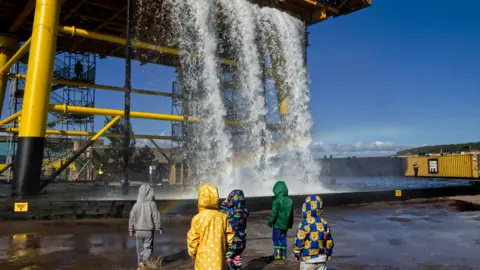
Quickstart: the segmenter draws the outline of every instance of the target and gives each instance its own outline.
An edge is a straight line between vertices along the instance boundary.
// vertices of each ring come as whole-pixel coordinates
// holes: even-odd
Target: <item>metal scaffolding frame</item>
[[[14,79],[10,80],[9,85],[8,113],[8,114],[13,115],[21,110],[23,101],[23,97],[25,86],[25,80]],[[8,133],[8,136],[6,146],[6,164],[11,164],[15,159],[16,150],[17,142],[17,133]],[[27,73],[27,63],[28,61],[25,56],[21,61],[17,62],[12,66],[11,71],[15,73]],[[5,175],[7,182],[11,181],[13,177],[13,172],[12,168],[8,168]],[[14,121],[7,126],[10,128],[18,128],[18,121]]]
[[[182,103],[182,115],[170,115],[141,112],[129,112],[129,94],[136,91],[131,89],[130,80],[130,59],[146,60],[139,54],[130,56],[131,46],[141,51],[152,51],[165,55],[152,62],[159,64],[170,64],[178,65],[178,49],[165,47],[164,44],[154,44],[130,39],[130,18],[123,13],[131,14],[130,0],[125,9],[125,3],[117,1],[106,2],[100,7],[110,11],[97,14],[102,17],[100,24],[91,17],[90,4],[99,8],[97,1],[87,0],[77,3],[58,0],[34,0],[36,4],[22,7],[23,3],[11,4],[0,3],[0,7],[9,10],[13,6],[15,10],[25,10],[18,16],[6,17],[1,27],[6,34],[1,36],[2,43],[0,79],[2,83],[1,92],[5,94],[7,77],[19,79],[26,78],[21,111],[16,112],[0,121],[2,126],[11,123],[21,117],[18,133],[17,159],[13,161],[7,167],[16,162],[12,188],[14,196],[37,195],[45,185],[52,181],[77,157],[121,117],[126,118],[124,123],[129,126],[128,117],[182,122],[181,134],[177,131],[183,138],[183,147],[188,149],[188,134],[192,132],[190,123],[199,121],[184,94],[179,96]],[[58,98],[52,89],[60,85],[80,87],[94,85],[81,85],[77,82],[55,78],[55,56],[57,52],[57,45],[60,50],[72,52],[86,51],[103,55],[126,57],[125,90],[125,110],[123,111],[72,105],[70,98],[65,102],[53,102],[61,105],[50,104],[52,99]],[[70,115],[107,115],[116,117],[77,151],[46,181],[42,182],[41,175],[44,149],[47,136],[56,132],[67,135],[70,130],[61,130],[48,133],[48,112]],[[272,5],[282,10],[294,13],[308,25],[333,17],[345,15],[370,6],[371,0],[348,0],[337,7],[312,0],[306,0],[293,2],[283,1],[255,0],[259,4]],[[238,115],[235,93],[231,93],[229,109],[229,118],[224,121],[234,134],[240,134],[241,119]],[[24,76],[19,70],[16,74],[7,74],[10,67],[26,53],[30,46],[28,73]],[[228,59],[228,55],[220,55],[217,61],[223,66],[235,66],[239,64],[234,60]],[[280,112],[287,112],[288,96],[282,97]],[[12,34],[25,41],[24,45],[13,55],[13,51],[18,48],[18,40]],[[102,88],[118,91],[122,88],[107,86]],[[125,181],[128,185],[128,168],[125,172]],[[156,94],[144,90],[144,94]],[[127,143],[129,134],[124,134]],[[13,132],[15,125],[13,122],[13,128],[7,129]],[[126,164],[129,157],[124,154]],[[153,42],[143,35],[140,39],[145,38]],[[155,95],[165,95],[159,92]],[[230,94],[225,94],[227,100]],[[279,128],[275,125],[269,128]],[[76,134],[91,134],[80,132]],[[63,95],[61,101],[66,100]],[[74,26],[61,26],[79,24]],[[53,125],[61,124],[61,121]]]
[[[80,82],[80,85],[74,85],[58,83],[52,83],[50,98],[51,104],[65,104],[71,106],[78,106],[91,108],[95,107],[95,88],[88,87],[95,84],[96,66],[96,55],[91,53],[71,52],[61,51],[56,53],[53,78],[57,80],[62,80]],[[46,150],[45,156],[48,158],[44,162],[43,168],[45,169],[60,161],[62,163],[67,159],[72,156],[80,140],[75,141],[68,135],[68,131],[89,132],[94,132],[94,115],[83,115],[71,113],[64,114],[53,111],[49,113],[49,120],[46,127],[53,129],[67,131],[65,134],[55,136],[53,141],[47,139],[46,144],[52,148]],[[70,167],[62,176],[68,179],[89,179],[93,174],[93,168],[91,160],[92,155],[86,155],[88,165],[82,170],[84,178],[79,176],[75,166]],[[51,172],[45,172],[47,176]]]

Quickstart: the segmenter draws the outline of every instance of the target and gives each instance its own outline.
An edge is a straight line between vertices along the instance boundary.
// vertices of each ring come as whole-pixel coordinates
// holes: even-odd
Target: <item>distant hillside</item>
[[[474,151],[480,151],[480,142],[474,142],[470,143],[454,144],[445,145],[441,145],[427,146],[408,149],[397,152],[397,155],[413,155],[433,153],[456,153]]]

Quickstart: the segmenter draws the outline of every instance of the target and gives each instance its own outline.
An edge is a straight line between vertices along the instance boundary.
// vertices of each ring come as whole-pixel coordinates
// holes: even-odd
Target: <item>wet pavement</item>
[[[366,205],[342,207],[332,207],[324,210],[324,217],[330,224],[335,242],[334,256],[329,264],[330,269],[480,269],[480,208],[463,202],[447,201],[417,201],[398,203],[378,203]],[[0,222],[0,269],[135,269],[135,240],[127,235],[127,220],[82,220],[78,221],[56,221]],[[244,255],[246,263],[244,269],[299,269],[291,256],[291,244],[293,240],[293,230],[288,233],[289,252],[290,256],[287,265],[274,265],[267,256],[273,252],[270,237],[270,229],[265,225],[269,212],[251,213],[248,223],[248,245]],[[155,238],[155,254],[165,256],[165,269],[193,269],[193,262],[186,257],[186,242],[185,237],[191,218],[178,216],[164,220],[165,234]],[[295,222],[301,220],[298,212]]]

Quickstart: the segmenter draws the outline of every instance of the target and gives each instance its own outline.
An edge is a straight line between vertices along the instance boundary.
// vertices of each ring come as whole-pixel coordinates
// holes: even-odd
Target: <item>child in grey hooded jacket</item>
[[[154,232],[158,231],[163,235],[160,218],[160,214],[154,201],[154,191],[150,185],[142,184],[139,189],[137,200],[130,213],[129,224],[129,230],[130,236],[136,236],[137,253],[139,266],[150,260],[153,252],[154,242]]]

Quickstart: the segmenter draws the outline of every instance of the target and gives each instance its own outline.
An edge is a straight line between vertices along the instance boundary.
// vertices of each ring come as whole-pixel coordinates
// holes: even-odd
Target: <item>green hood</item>
[[[274,186],[273,188],[273,192],[275,197],[284,196],[288,196],[288,189],[286,185],[283,181],[277,181]]]

